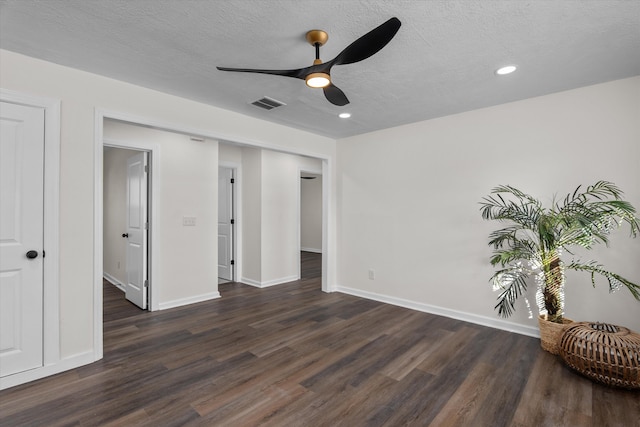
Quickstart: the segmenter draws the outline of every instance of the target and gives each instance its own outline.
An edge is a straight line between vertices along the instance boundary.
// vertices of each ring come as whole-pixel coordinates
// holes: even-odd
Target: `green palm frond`
[[[635,216],[637,211],[630,203],[620,199],[623,193],[615,184],[605,181],[598,181],[594,186],[589,186],[585,192],[579,193],[580,186],[565,198],[563,205],[556,204],[556,214],[566,230],[567,242],[563,245],[576,244],[588,248],[594,243],[608,243],[607,236],[612,229],[618,227],[623,221],[630,225],[630,236],[635,238],[640,230],[640,221]]]
[[[607,278],[610,293],[614,292],[624,286],[629,290],[636,300],[640,300],[640,286],[632,282],[617,274],[611,272],[604,269],[602,265],[598,264],[594,261],[590,261],[585,263],[578,261],[572,261],[571,263],[565,266],[565,268],[577,271],[585,271],[591,273],[591,280],[594,287],[596,286],[595,274],[597,274]]]
[[[494,308],[498,310],[498,314],[502,317],[508,317],[512,315],[515,309],[515,302],[527,289],[526,279],[528,274],[517,267],[510,267],[510,268],[498,270],[491,279],[495,288],[501,290],[498,298],[498,302]]]
[[[534,229],[542,209],[541,203],[533,198],[510,186],[500,186],[493,189],[491,193],[496,195],[483,198],[481,211],[484,219],[499,220],[508,220],[520,225],[524,228],[530,229]],[[519,201],[507,200],[500,193],[507,193],[504,195],[513,195]]]
[[[501,247],[505,244],[509,242],[514,242],[518,241],[518,231],[527,230],[520,225],[514,225],[500,229],[493,232],[489,235],[489,245],[497,249]]]
[[[492,256],[490,261],[492,265],[501,264],[503,267],[510,263],[520,260],[530,261],[539,259],[539,251],[533,242],[524,240],[518,240],[511,243],[508,249],[500,249],[494,250],[493,256]]]
[[[519,199],[528,201],[529,203],[537,205],[541,207],[541,204],[539,200],[531,196],[512,186],[508,185],[500,185],[493,188],[491,191],[492,194],[506,193],[512,194]]]

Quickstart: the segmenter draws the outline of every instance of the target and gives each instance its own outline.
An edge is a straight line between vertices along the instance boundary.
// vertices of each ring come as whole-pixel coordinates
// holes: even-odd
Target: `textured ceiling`
[[[640,1],[538,0],[388,1],[216,0],[1,0],[0,5],[0,48],[102,75],[338,139],[357,134],[640,74]],[[312,63],[315,53],[304,37],[308,29],[323,29],[329,33],[329,42],[321,49],[321,59],[330,60],[350,43],[394,15],[403,23],[396,37],[381,51],[360,63],[333,67],[332,78],[352,102],[344,108],[327,103],[321,90],[307,88],[302,80],[268,75],[221,72],[215,66],[277,69],[306,67]],[[265,95],[288,104],[268,112],[249,104]],[[520,66],[516,73],[502,77],[494,75],[495,68],[512,62]],[[336,116],[340,111],[352,112],[352,118],[344,121]]]

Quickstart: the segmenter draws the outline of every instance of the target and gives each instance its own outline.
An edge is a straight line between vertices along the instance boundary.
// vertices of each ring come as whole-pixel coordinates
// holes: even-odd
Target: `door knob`
[[[27,258],[32,259],[36,258],[38,256],[38,252],[34,250],[31,250],[27,252],[26,255]]]
[[[129,237],[128,233],[123,233],[122,236],[124,238],[128,238]]]

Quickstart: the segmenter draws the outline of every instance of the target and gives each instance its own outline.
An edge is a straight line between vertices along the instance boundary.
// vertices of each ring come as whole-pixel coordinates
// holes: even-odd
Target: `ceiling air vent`
[[[282,106],[287,104],[280,101],[267,97],[264,97],[260,99],[251,103],[251,105],[252,105],[268,110],[274,109],[274,108]]]

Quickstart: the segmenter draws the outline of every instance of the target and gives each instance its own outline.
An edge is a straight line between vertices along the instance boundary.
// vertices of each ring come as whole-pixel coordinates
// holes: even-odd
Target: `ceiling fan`
[[[306,33],[306,39],[315,49],[315,59],[312,66],[298,69],[282,70],[250,69],[240,68],[217,67],[218,70],[225,71],[257,73],[277,75],[296,78],[305,80],[306,84],[313,88],[322,88],[325,96],[330,103],[342,107],[350,102],[342,90],[331,83],[330,70],[335,65],[343,65],[358,62],[368,58],[376,53],[389,43],[402,25],[398,18],[393,17],[361,37],[348,46],[332,60],[324,63],[320,60],[320,47],[325,44],[328,39],[328,34],[321,30],[312,30]]]

